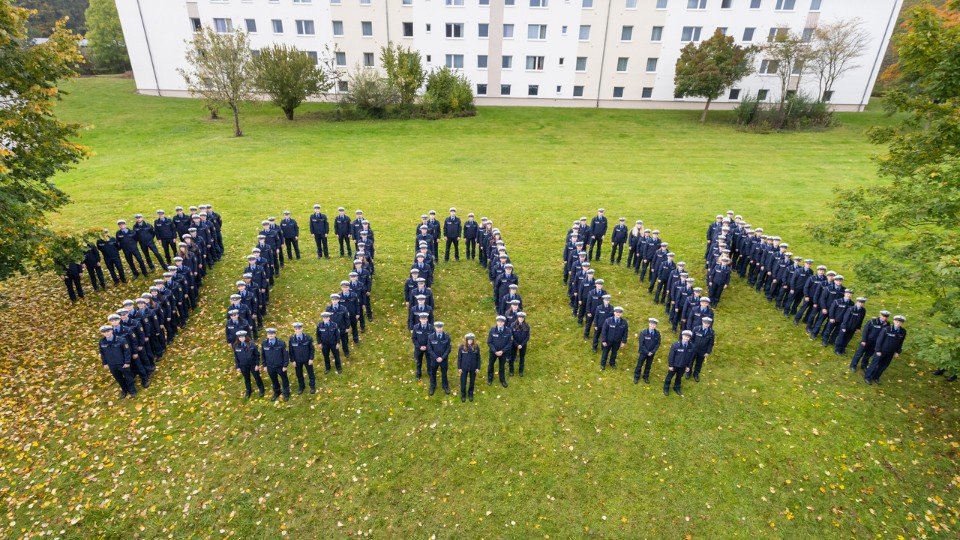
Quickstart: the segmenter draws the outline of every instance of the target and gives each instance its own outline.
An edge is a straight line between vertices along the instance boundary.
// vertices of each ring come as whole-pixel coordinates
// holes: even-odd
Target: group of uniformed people
[[[149,262],[149,251],[154,251],[159,265],[163,263],[152,238],[157,237],[163,241],[168,264],[162,278],[153,280],[153,285],[136,300],[124,300],[121,309],[107,316],[107,324],[100,327],[99,349],[102,363],[111,373],[120,387],[120,398],[136,397],[135,377],[139,377],[143,388],[147,388],[158,362],[180,329],[184,328],[191,312],[197,308],[199,291],[208,268],[213,266],[223,255],[220,215],[213,214],[210,204],[190,208],[192,216],[184,216],[182,207],[177,206],[177,217],[173,231],[179,231],[182,223],[187,232],[179,237],[182,241],[174,242],[169,230],[171,219],[165,218],[163,210],[157,210],[158,217],[153,227],[144,222],[140,213],[135,216],[137,223],[133,230],[127,229],[125,220],[119,220],[120,229],[114,238],[106,234],[93,249],[101,252],[115,283],[125,280],[116,245],[126,254],[135,278],[140,276],[130,259],[140,260],[141,272],[146,275],[138,249],[142,246]],[[94,266],[88,265],[87,269],[100,268],[99,262]],[[216,216],[212,220],[206,211]],[[100,270],[99,279],[104,279]]]
[[[903,326],[905,316],[895,315],[891,324],[889,311],[881,310],[878,317],[867,321],[866,297],[854,297],[854,291],[844,286],[844,277],[822,265],[813,268],[814,261],[793,254],[779,236],[765,235],[762,228],[755,229],[731,210],[726,215],[718,214],[706,231],[707,244],[705,258],[708,270],[714,274],[722,267],[724,275],[734,271],[786,317],[793,317],[795,326],[803,322],[811,340],[820,339],[823,347],[832,346],[837,356],[845,356],[848,344],[859,334],[858,345],[848,369],[852,371],[863,370],[866,384],[880,384],[880,378],[895,357],[899,357],[907,332]]]
[[[682,396],[681,383],[683,378],[693,378],[698,382],[703,363],[713,352],[715,334],[712,325],[714,314],[710,298],[702,295],[702,287],[693,287],[694,281],[685,271],[685,262],[674,263],[675,253],[668,251],[669,243],[661,241],[659,230],[644,229],[642,220],[637,220],[633,228],[628,231],[622,216],[613,230],[610,264],[619,264],[623,246],[629,245],[627,266],[640,276],[640,283],[649,280],[648,292],[654,295],[655,304],[663,302],[674,332],[681,331],[680,338],[671,348],[668,360],[668,370],[663,393],[668,396],[671,382],[676,393]],[[568,288],[569,305],[579,325],[584,327],[583,337],[586,342],[593,330],[592,350],[596,353],[599,344],[601,348],[601,370],[605,370],[608,363],[615,368],[619,350],[626,346],[629,334],[629,324],[623,317],[623,307],[610,305],[611,296],[604,287],[604,280],[596,277],[590,261],[593,257],[586,247],[595,244],[599,252],[605,227],[604,209],[600,208],[595,218],[588,224],[586,216],[576,220],[567,232],[563,256],[564,266],[563,279]],[[638,334],[638,358],[634,373],[635,385],[642,378],[647,384],[652,363],[661,343],[658,318],[648,318],[648,327]],[[715,280],[721,291],[725,286],[719,278]]]
[[[162,269],[174,264],[171,255],[178,256],[184,246],[198,252],[202,265],[211,266],[223,256],[223,244],[221,232],[222,222],[221,216],[213,211],[212,205],[189,206],[190,213],[186,214],[182,206],[177,206],[174,217],[167,217],[163,209],[158,209],[152,225],[139,213],[134,215],[134,225],[130,227],[125,219],[117,220],[118,230],[111,236],[107,228],[94,244],[88,245],[82,261],[64,264],[62,277],[72,302],[85,297],[81,280],[83,270],[87,271],[93,291],[107,288],[103,269],[105,265],[115,285],[128,282],[121,259],[121,253],[125,259],[134,279],[155,271],[158,266]],[[158,240],[163,247],[164,255],[160,254],[156,244]]]
[[[354,344],[360,343],[359,334],[365,332],[367,321],[373,320],[371,296],[373,269],[372,245],[373,232],[368,221],[362,218],[362,211],[357,211],[358,219],[355,237],[360,239],[355,245],[356,257],[348,280],[341,281],[339,293],[333,293],[315,329],[315,339],[303,331],[304,325],[300,322],[292,323],[293,333],[286,341],[277,337],[277,328],[266,328],[266,337],[257,347],[258,331],[263,327],[263,317],[267,312],[270,290],[284,265],[283,248],[287,247],[287,258],[300,258],[298,244],[299,227],[286,210],[279,226],[273,217],[263,221],[257,244],[247,258],[248,264],[243,270],[243,280],[236,282],[238,292],[231,295],[225,327],[226,340],[233,350],[236,370],[244,379],[247,399],[253,394],[252,382],[256,382],[261,398],[266,394],[261,372],[265,370],[270,378],[273,391],[272,401],[279,399],[288,400],[291,392],[288,371],[289,363],[293,362],[298,383],[298,394],[302,394],[309,383],[310,394],[316,393],[316,378],[313,366],[317,345],[323,355],[326,374],[334,367],[338,374],[342,373],[341,352],[349,359],[351,336]],[[325,242],[317,240],[318,257],[323,257]],[[320,205],[314,205],[314,215],[319,214]],[[315,219],[311,215],[311,227],[313,231]]]

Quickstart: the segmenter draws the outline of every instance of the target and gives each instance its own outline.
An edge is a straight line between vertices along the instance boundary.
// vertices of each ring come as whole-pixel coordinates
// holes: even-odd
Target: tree
[[[708,110],[712,101],[720,97],[724,91],[753,71],[752,60],[754,48],[737,46],[733,37],[725,35],[718,29],[713,36],[697,45],[692,42],[687,44],[682,50],[675,69],[675,93],[677,97],[703,97],[707,99],[700,121],[705,122]]]
[[[432,110],[442,114],[458,113],[474,109],[474,97],[470,81],[464,76],[453,71],[445,66],[431,72],[428,78],[426,90],[424,97],[424,104]]]
[[[866,289],[876,291],[910,291],[930,300],[927,323],[919,328],[919,358],[956,374],[960,369],[960,68],[960,24],[947,13],[926,4],[911,10],[906,19],[906,31],[897,37],[900,78],[888,96],[890,109],[906,114],[897,126],[870,129],[869,136],[873,142],[887,145],[887,151],[876,158],[880,176],[891,181],[878,186],[840,192],[834,204],[834,217],[812,230],[821,241],[846,246],[864,253],[855,268]],[[960,0],[950,2],[951,9],[960,9]]]
[[[861,66],[854,63],[866,50],[871,36],[864,30],[862,21],[859,17],[818,26],[814,31],[809,63],[809,70],[818,77],[818,100],[823,101],[827,92],[832,90],[836,82],[846,73]]]
[[[345,70],[340,67],[337,56],[340,51],[336,44],[331,50],[329,44],[324,46],[324,51],[320,58],[320,64],[327,77],[331,82],[337,107],[338,115],[345,97],[341,89],[344,82],[346,82],[347,74]]]
[[[53,116],[54,105],[62,98],[57,85],[62,80],[76,75],[75,67],[82,59],[78,47],[79,37],[66,29],[64,20],[56,25],[49,41],[32,47],[26,34],[30,10],[12,6],[7,1],[0,1],[0,126],[0,279],[36,266],[49,266],[53,234],[45,215],[66,205],[70,198],[50,180],[57,172],[64,171],[87,156],[87,149],[73,141],[78,135],[78,125],[64,123]]]
[[[241,104],[250,100],[253,96],[253,78],[250,72],[250,54],[249,43],[246,33],[240,30],[230,33],[218,33],[210,28],[205,28],[195,33],[185,57],[191,70],[177,69],[185,80],[192,95],[202,97],[207,103],[207,107],[212,111],[222,106],[229,108],[233,112],[235,136],[240,138],[243,134],[240,127],[239,118]]]
[[[799,88],[801,79],[810,58],[811,48],[800,36],[788,31],[778,31],[764,47],[764,52],[767,58],[768,66],[772,65],[780,81],[780,91],[778,109],[782,111],[790,88],[791,81],[795,76],[797,89]]]
[[[293,120],[294,110],[308,98],[326,91],[331,87],[332,83],[328,81],[324,72],[318,68],[316,60],[302,51],[284,44],[276,44],[268,48],[261,49],[259,56],[253,59],[252,66],[256,88],[261,92],[270,96],[273,103],[283,110],[288,120]]]
[[[66,18],[65,28],[77,34],[83,35],[86,31],[86,27],[84,18],[88,0],[19,0],[15,3],[20,7],[37,11],[34,15],[29,18],[27,29],[28,37],[48,37],[53,33],[58,22]]]
[[[414,104],[418,91],[425,81],[427,75],[422,65],[420,53],[411,49],[399,46],[394,47],[392,42],[381,48],[380,60],[386,72],[389,83],[395,88],[399,95],[401,105],[408,106]]]
[[[90,0],[90,4],[85,13],[86,21],[88,30],[86,36],[93,61],[99,71],[110,73],[122,73],[130,68],[130,63],[116,6],[114,0]]]
[[[399,94],[389,81],[374,69],[364,68],[358,65],[355,68],[350,81],[351,91],[348,99],[357,109],[373,117],[378,118],[384,117],[390,107],[399,103],[400,99]]]

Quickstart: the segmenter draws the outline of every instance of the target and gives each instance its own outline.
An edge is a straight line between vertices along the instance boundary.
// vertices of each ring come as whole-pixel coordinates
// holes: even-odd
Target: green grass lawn
[[[291,123],[270,106],[250,107],[242,115],[245,138],[233,139],[228,121],[210,122],[197,101],[136,96],[130,80],[95,78],[69,83],[60,115],[88,126],[82,137],[95,156],[55,180],[75,201],[53,220],[58,228],[109,226],[118,218],[210,201],[223,216],[227,256],[205,281],[200,309],[159,366],[153,385],[134,401],[117,402],[115,384],[98,363],[95,329],[119,301],[145,289],[143,281],[69,304],[61,283],[51,275],[1,283],[0,337],[0,536],[309,538],[364,534],[385,538],[615,537],[956,537],[960,487],[956,432],[960,402],[956,388],[931,375],[908,351],[887,371],[883,387],[867,386],[828,350],[819,347],[736,279],[717,314],[718,343],[699,384],[685,383],[683,399],[660,392],[671,335],[666,331],[649,385],[631,383],[637,341],[633,335],[617,369],[602,372],[569,314],[561,273],[562,239],[570,221],[605,206],[609,218],[642,219],[664,237],[701,282],[704,230],[715,214],[731,209],[791,243],[791,250],[841,271],[856,288],[852,253],[813,242],[803,227],[826,216],[834,188],[876,183],[865,127],[892,121],[880,112],[840,115],[841,127],[825,132],[755,135],[733,130],[730,113],[713,112],[707,126],[697,124],[699,112],[484,107],[474,119],[328,123],[308,119],[323,105],[310,104]],[[337,206],[364,210],[378,236],[374,320],[340,376],[318,375],[318,394],[276,403],[257,398],[247,402],[222,335],[223,309],[263,218],[290,209],[306,231],[308,214],[318,201],[331,218]],[[480,384],[475,404],[439,393],[431,398],[414,378],[401,295],[419,214],[433,208],[443,216],[449,206],[490,218],[502,231],[517,271],[533,334],[525,378],[512,378],[508,389]],[[315,324],[329,295],[349,270],[348,260],[311,258],[312,240],[303,232],[304,260],[288,263],[273,292],[267,325]],[[469,330],[484,336],[494,316],[487,279],[479,265],[467,261],[440,265],[434,289],[439,315],[456,340]],[[635,333],[661,311],[625,268],[596,265]],[[869,299],[871,315],[882,307],[908,315],[908,329],[922,319],[923,299],[887,297]]]

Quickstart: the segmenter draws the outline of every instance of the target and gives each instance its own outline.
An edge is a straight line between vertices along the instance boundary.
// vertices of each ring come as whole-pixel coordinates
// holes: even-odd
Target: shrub
[[[776,103],[768,104],[763,103],[755,96],[746,96],[740,104],[735,108],[736,120],[739,126],[752,131],[763,132],[773,130],[782,130],[818,128],[825,128],[834,125],[833,115],[827,104],[821,101],[815,100],[804,94],[799,93],[787,97],[782,106]]]
[[[374,118],[383,118],[387,116],[390,108],[400,102],[400,96],[394,87],[374,69],[357,67],[350,77],[350,92],[347,98],[348,103],[352,104],[361,113]]]
[[[433,70],[428,76],[426,91],[423,99],[423,103],[427,110],[442,115],[456,114],[475,110],[473,91],[470,82],[465,76],[455,73],[446,67]]]

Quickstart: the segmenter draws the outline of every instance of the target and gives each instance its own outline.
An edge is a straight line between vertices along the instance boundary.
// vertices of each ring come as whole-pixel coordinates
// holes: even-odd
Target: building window
[[[821,0],[811,0],[810,11],[820,11],[821,7]]]
[[[646,71],[649,72],[655,72],[657,68],[658,62],[658,58],[647,58],[646,67]]]
[[[731,88],[728,97],[728,99],[733,100],[738,100],[740,95],[741,90],[737,88]]]
[[[573,91],[573,97],[582,97],[584,88],[583,86],[574,86]]]
[[[426,61],[429,65],[432,61],[432,59],[431,55],[426,55]]]
[[[706,9],[706,0],[688,0],[687,9],[692,9],[696,10],[697,9],[701,10]]]
[[[582,8],[587,9],[589,9],[593,7],[593,0],[582,0]]]
[[[764,101],[768,98],[769,90],[764,89],[758,91],[757,98],[760,101]]]
[[[512,69],[512,56],[508,55],[504,56],[502,56],[502,58],[501,65],[502,69]]]
[[[257,33],[257,29],[256,20],[254,19],[245,19],[245,23],[246,31],[249,33]]]
[[[556,90],[556,94],[559,95],[560,95],[562,91],[562,87],[561,85],[557,85]]]
[[[668,4],[668,0],[657,0],[656,7],[656,9],[666,9]]]
[[[482,6],[489,6],[489,0],[479,0],[479,5]]]
[[[804,42],[808,42],[812,41],[812,39],[814,32],[814,28],[804,28],[802,34],[802,41]]]
[[[637,7],[637,0],[626,0],[625,4],[625,8],[628,9],[636,9]]]
[[[403,37],[413,37],[414,30],[413,29],[413,23],[411,22],[403,22]]]
[[[233,32],[233,26],[232,19],[218,18],[214,18],[214,28],[217,33],[228,33]]]
[[[464,66],[464,55],[460,54],[446,54],[445,57],[445,61],[446,67],[453,69],[462,69]]]
[[[271,21],[272,23],[273,33],[276,34],[282,34],[283,32],[283,27],[282,20],[276,19],[275,19]]]
[[[530,7],[535,7],[544,8],[548,7],[548,0],[530,0],[529,3]]]
[[[512,24],[504,24],[503,27],[503,37],[512,39],[514,36],[514,25]]]
[[[625,41],[627,42],[632,41],[633,26],[626,25],[622,27],[621,34],[621,41]]]
[[[652,98],[653,87],[643,87],[641,93],[641,98],[644,99],[648,99]]]
[[[338,81],[338,90],[341,92],[348,92],[349,86],[349,85],[348,81],[346,81],[340,80],[342,81]]]
[[[796,0],[777,0],[776,2],[775,9],[779,11],[791,11],[795,9]]]
[[[567,28],[569,28],[565,25],[564,24],[561,28],[561,34],[562,36],[566,36],[567,34]]]
[[[296,20],[296,27],[298,35],[315,35],[315,29],[313,20]]]
[[[802,74],[804,67],[804,62],[802,61],[797,61],[793,66],[792,71],[792,75],[798,75]]]
[[[617,72],[626,72],[628,65],[628,57],[619,57],[617,61]]]
[[[663,26],[653,26],[651,33],[651,42],[660,42],[662,39],[663,30]]]
[[[370,21],[361,21],[362,36],[366,37],[370,37],[373,35],[372,22]]]
[[[795,90],[788,90],[785,95],[788,99],[793,98],[795,98],[797,94],[797,91]]]
[[[722,0],[721,3],[721,9],[728,9],[732,8],[732,0]]]
[[[545,56],[526,56],[526,70],[540,71],[544,70]]]
[[[742,41],[747,42],[751,42],[753,41],[756,28],[748,27],[744,29]]]
[[[198,32],[202,30],[202,26],[201,19],[199,18],[190,18],[191,26],[194,32]]]
[[[587,57],[577,57],[575,67],[576,71],[581,72],[586,71],[587,61]]]
[[[337,66],[343,67],[347,65],[346,53],[342,51],[337,51],[335,54],[335,60]]]
[[[682,28],[681,42],[698,42],[700,38],[702,27],[686,26]]]
[[[590,36],[590,29],[591,29],[590,25],[579,25],[579,40],[584,41],[589,40]]]
[[[306,51],[307,55],[316,65],[319,61],[319,57],[317,52],[315,51]]]
[[[514,6],[515,4],[515,0],[504,0],[504,5],[507,6]]]
[[[374,53],[370,52],[364,52],[363,55],[363,67],[374,67]]]
[[[769,30],[767,41],[772,43],[776,37],[781,36],[787,36],[789,29],[785,27],[774,27]]]
[[[625,87],[619,86],[613,88],[613,98],[618,99],[623,98],[624,88]]]
[[[309,4],[313,1],[311,0],[293,0],[293,4]]]
[[[759,9],[761,6],[761,0],[751,0],[750,5],[750,9]]]
[[[827,102],[831,101],[834,91],[830,90],[828,90],[824,92],[823,97],[823,102]]]
[[[757,71],[761,74],[776,74],[779,66],[779,61],[773,60],[763,59],[761,63],[760,69]]]
[[[478,37],[483,38],[488,38],[489,34],[489,23],[478,23]]]
[[[464,0],[445,0],[445,4],[448,6],[458,6],[462,7],[464,4]]]
[[[538,85],[529,85],[528,88],[528,96],[537,96],[539,88]]]
[[[445,27],[446,29],[446,34],[445,34],[447,38],[464,38],[463,31],[464,23],[446,23]]]
[[[344,27],[342,21],[332,21],[333,35],[336,36],[344,36]]]
[[[564,65],[564,59],[565,58],[561,57],[559,59],[559,65],[562,66]]]
[[[430,33],[431,31],[431,25],[430,23],[426,23],[425,26],[425,31],[426,33]]]
[[[371,5],[371,0],[360,0],[360,5]]]
[[[547,26],[542,24],[529,24],[528,27],[528,40],[545,40],[546,36]]]
[[[252,48],[250,52],[251,54],[251,58],[255,59],[260,57],[260,50],[253,49]]]
[[[333,5],[339,5],[341,4],[341,0],[330,0],[330,4]]]
[[[500,94],[504,96],[509,96],[511,91],[511,85],[507,84],[501,84],[500,89]]]
[[[409,6],[413,4],[413,0],[402,0],[402,5],[404,5]]]
[[[487,84],[477,84],[476,87],[476,91],[477,95],[486,95],[487,93]]]
[[[480,69],[487,69],[488,65],[488,56],[486,55],[478,55],[477,60],[477,68]]]

